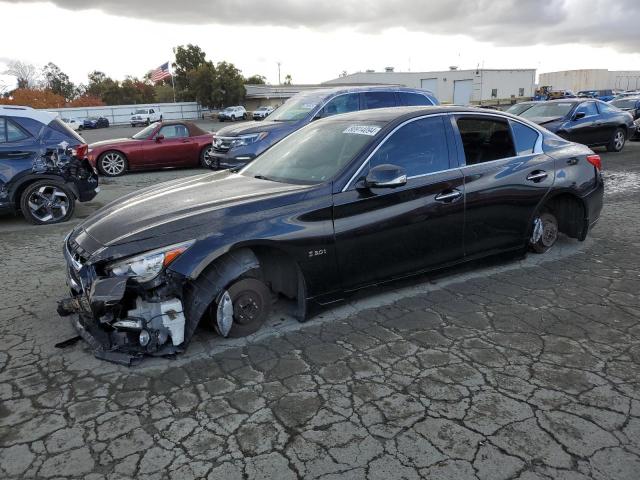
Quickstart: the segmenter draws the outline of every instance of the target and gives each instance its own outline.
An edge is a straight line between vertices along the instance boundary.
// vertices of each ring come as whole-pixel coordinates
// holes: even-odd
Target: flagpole
[[[174,103],[176,103],[176,99],[175,88],[174,79],[173,75],[171,71],[171,62],[169,62],[169,70],[171,77],[173,92]]]

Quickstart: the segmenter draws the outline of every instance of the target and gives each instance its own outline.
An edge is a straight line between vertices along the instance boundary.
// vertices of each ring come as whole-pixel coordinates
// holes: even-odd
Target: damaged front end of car
[[[167,269],[168,265],[192,245],[193,241],[183,242],[130,257],[111,261],[91,263],[89,256],[70,234],[65,240],[64,253],[67,263],[67,281],[72,296],[59,302],[58,313],[62,316],[71,316],[73,325],[81,336],[91,345],[97,358],[125,365],[132,365],[146,355],[165,356],[182,352],[188,340],[185,336],[185,314],[182,301],[184,277]]]

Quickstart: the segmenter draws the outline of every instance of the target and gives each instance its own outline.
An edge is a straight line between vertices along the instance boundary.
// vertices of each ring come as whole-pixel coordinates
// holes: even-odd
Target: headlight
[[[236,147],[248,145],[254,143],[263,139],[268,136],[268,132],[262,132],[258,133],[245,135],[242,135],[235,138],[232,143],[232,147]]]
[[[140,255],[111,263],[106,268],[107,273],[111,276],[125,276],[130,277],[139,282],[146,282],[151,280],[157,276],[161,271],[193,244],[196,240],[194,240],[172,245],[144,253]]]

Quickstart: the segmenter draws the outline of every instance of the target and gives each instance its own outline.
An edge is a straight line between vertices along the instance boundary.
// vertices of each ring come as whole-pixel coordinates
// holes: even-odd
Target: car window
[[[516,121],[512,121],[511,125],[517,153],[519,155],[527,155],[533,153],[539,134],[536,130]]]
[[[324,117],[344,113],[356,111],[359,109],[358,94],[343,94],[345,95],[340,95],[332,99],[326,104],[322,110],[321,116]]]
[[[409,177],[445,170],[449,168],[449,157],[444,122],[442,116],[437,116],[413,121],[403,126],[384,142],[371,158],[369,162],[369,168],[384,164],[391,164],[403,167]]]
[[[5,143],[6,141],[6,121],[4,118],[0,118],[0,143]]]
[[[372,109],[379,108],[392,107],[397,106],[395,92],[375,91],[377,92],[366,92],[362,93],[363,104],[362,109]]]
[[[430,99],[426,96],[421,94],[410,92],[399,92],[400,102],[401,105],[410,106],[429,105],[433,105]]]
[[[606,103],[602,102],[603,103],[598,103],[597,107],[601,113],[618,113],[619,109]]]
[[[515,150],[508,123],[502,120],[467,116],[461,116],[456,119],[456,121],[464,149],[466,165],[472,165],[500,159],[515,156]]]
[[[15,142],[23,140],[29,138],[29,134],[20,128],[12,122],[10,120],[6,120],[6,142]]]
[[[576,114],[578,113],[582,113],[586,114],[583,116],[587,117],[591,116],[598,115],[598,110],[596,106],[595,102],[587,102],[580,104],[580,105],[576,110]]]
[[[168,125],[162,127],[157,135],[163,135],[166,139],[173,138],[181,138],[188,137],[189,133],[187,129],[184,125]]]

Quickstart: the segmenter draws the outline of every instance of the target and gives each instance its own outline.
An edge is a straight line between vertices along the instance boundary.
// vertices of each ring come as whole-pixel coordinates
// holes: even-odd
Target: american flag
[[[169,70],[169,62],[166,62],[151,72],[151,81],[155,83],[165,79],[171,77],[171,74]]]

